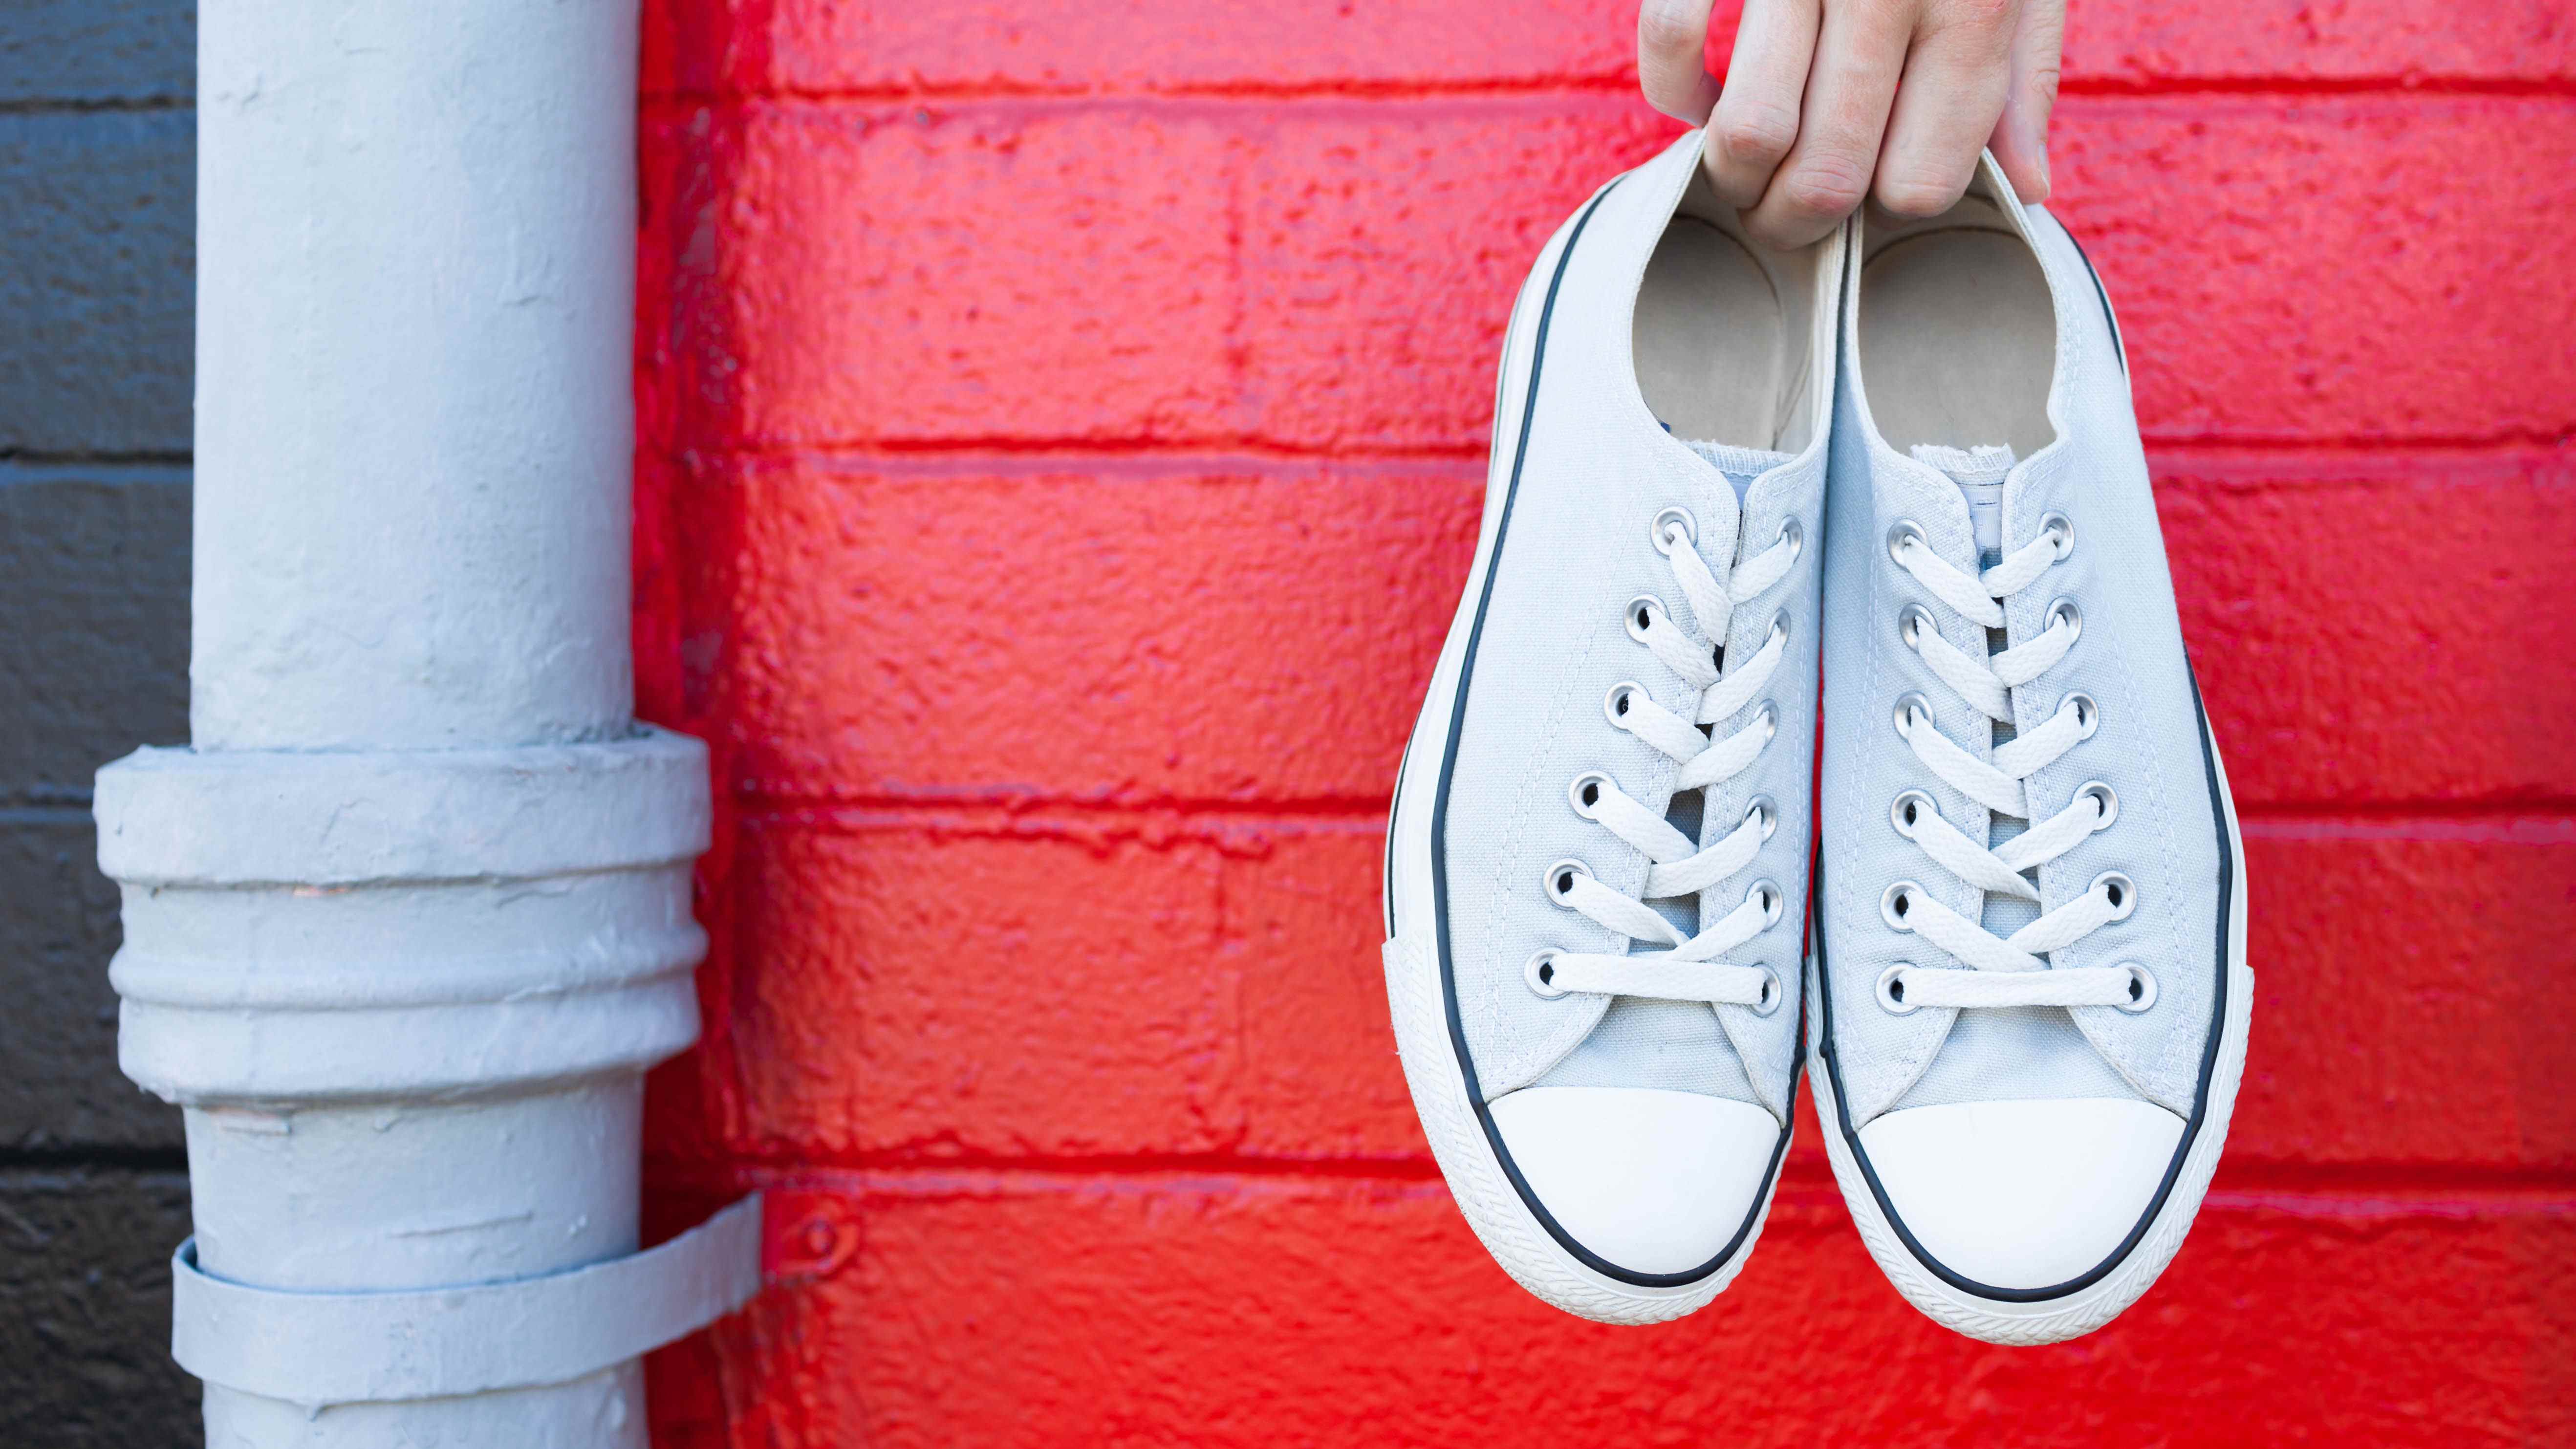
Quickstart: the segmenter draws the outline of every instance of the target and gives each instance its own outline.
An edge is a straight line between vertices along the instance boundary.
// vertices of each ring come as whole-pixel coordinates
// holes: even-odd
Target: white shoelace
[[[1553,901],[1620,935],[1669,949],[1622,955],[1544,951],[1531,959],[1527,973],[1531,989],[1550,998],[1571,991],[1776,1009],[1785,992],[1769,969],[1729,964],[1719,959],[1779,921],[1786,905],[1778,885],[1757,880],[1740,906],[1688,936],[1644,901],[1694,896],[1751,865],[1779,821],[1776,804],[1759,798],[1737,826],[1705,849],[1601,772],[1578,776],[1569,791],[1573,807],[1652,861],[1640,898],[1604,886],[1577,860],[1551,866],[1545,885]],[[1699,694],[1690,718],[1665,709],[1635,682],[1616,685],[1603,704],[1610,721],[1680,763],[1673,790],[1707,790],[1746,771],[1777,732],[1777,711],[1767,705],[1750,722],[1720,739],[1700,728],[1733,718],[1762,694],[1781,662],[1788,640],[1784,614],[1761,647],[1725,671],[1715,661],[1735,610],[1780,583],[1804,546],[1802,531],[1790,522],[1770,547],[1744,562],[1722,583],[1695,548],[1696,527],[1682,510],[1668,509],[1654,519],[1654,536],[1690,608],[1696,632],[1677,624],[1659,600],[1643,596],[1628,605],[1628,632]]]
[[[1918,934],[1974,970],[1893,966],[1879,979],[1878,998],[1889,1009],[2105,1005],[2140,1011],[2153,1000],[2152,978],[2135,965],[2054,969],[2040,955],[2069,946],[2135,910],[2135,886],[2118,873],[2105,873],[2079,896],[2001,938],[1942,903],[1913,881],[1897,881],[1882,896],[1882,915],[1896,929]],[[1991,849],[1944,819],[1928,793],[1907,790],[1892,806],[1893,825],[1935,863],[1980,891],[2038,904],[2041,894],[2026,875],[2114,822],[2117,797],[2094,781],[2081,788],[2067,808]],[[1979,758],[1938,731],[1928,703],[1915,694],[1898,701],[1894,724],[1920,763],[1945,782],[1999,816],[2032,820],[2025,782],[2096,732],[2099,706],[2082,694],[2069,694],[2046,723]],[[2066,657],[2081,633],[2081,617],[2069,600],[2052,603],[2044,633],[1988,657],[1972,655],[1945,640],[1921,606],[1908,606],[1900,620],[1900,635],[1949,688],[1995,723],[2014,724],[2009,690],[2033,681]],[[1891,559],[1952,610],[1991,631],[2005,628],[2004,602],[2030,586],[2073,549],[2073,531],[2061,515],[2050,515],[2039,536],[1979,575],[1969,575],[1936,555],[1917,526],[1902,521],[1888,535]]]

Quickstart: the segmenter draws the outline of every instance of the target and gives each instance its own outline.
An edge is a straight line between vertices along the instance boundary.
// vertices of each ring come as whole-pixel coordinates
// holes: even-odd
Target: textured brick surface
[[[1382,803],[1472,546],[1483,475],[1476,461],[1307,463],[1193,458],[1108,464],[987,457],[847,463],[751,458],[705,467],[676,488],[689,528],[691,676],[713,727],[732,732],[742,784],[774,798],[865,801],[1044,798],[1107,802]],[[2389,800],[2563,800],[2575,797],[2576,617],[2560,605],[2563,559],[2576,555],[2576,467],[2563,452],[2284,457],[2180,451],[2154,459],[2186,625],[2240,801],[2250,807]]]
[[[646,33],[647,92],[852,93],[973,89],[1074,94],[1107,90],[1258,93],[1302,89],[1369,91],[1528,83],[1628,84],[1634,73],[1633,9],[1613,0],[1543,0],[1515,5],[1494,24],[1466,24],[1453,10],[1392,0],[1222,0],[1181,10],[1136,2],[1035,8],[987,0],[932,6],[849,6],[825,0],[789,0],[759,7],[667,6]],[[1740,5],[1720,5],[1722,28]]]
[[[734,866],[742,914],[723,918],[733,955],[728,1047],[739,1075],[740,1152],[772,1164],[1248,1157],[1325,1165],[1430,1164],[1396,1065],[1375,956],[1380,835],[1373,823],[1189,820],[1172,814],[985,810],[791,815],[763,821]],[[2509,819],[2463,823],[2257,821],[2247,847],[2260,1035],[2222,1169],[2355,1170],[2397,1165],[2510,1173],[2576,1170],[2576,1104],[2563,1089],[2576,1008],[2563,994],[2565,914],[2576,897],[2576,823]]]
[[[133,106],[185,101],[193,95],[195,47],[194,6],[185,0],[12,0],[5,22],[0,22],[0,105],[60,102]]]
[[[648,131],[657,223],[718,292],[674,350],[672,389],[699,408],[691,441],[803,446],[1169,443],[1330,451],[1482,448],[1490,419],[1492,358],[1512,291],[1549,230],[1608,174],[1649,154],[1672,129],[1626,97],[1590,95],[1295,105],[984,101],[924,106],[792,103],[676,113]],[[2133,355],[2142,423],[2154,438],[2553,439],[2576,426],[2576,353],[2555,342],[2576,328],[2576,273],[2523,261],[2565,251],[2557,217],[2576,207],[2576,102],[2564,98],[2071,97],[2059,111],[2057,173],[2066,211],[2113,288]]]
[[[714,167],[714,196],[667,224],[694,233],[715,220],[724,230],[683,265],[710,267],[721,289],[720,317],[692,316],[688,367],[713,436],[799,444],[1009,442],[1257,444],[1303,449],[1482,446],[1504,301],[1565,211],[1672,128],[1624,99],[1465,99],[1431,109],[1393,103],[1285,117],[1254,104],[978,104],[945,109],[777,104],[652,127],[647,148],[688,147],[662,165]],[[1038,386],[1040,379],[1079,376],[1081,388]]]
[[[41,110],[0,114],[0,305],[9,325],[0,339],[0,452],[110,454],[184,451],[189,445],[192,316],[193,114],[186,110]]]
[[[744,777],[771,795],[852,798],[968,793],[1114,801],[1382,801],[1472,545],[1482,488],[1481,465],[1440,462],[1318,466],[1186,460],[1117,477],[1084,476],[1072,465],[844,469],[749,462],[690,490],[692,513],[721,509],[733,546],[698,552],[714,614],[688,621],[691,635],[710,641],[699,662],[738,734]]]
[[[2180,452],[2155,458],[2159,505],[2188,641],[2240,803],[2250,807],[2412,801],[2570,801],[2576,795],[2576,614],[2565,608],[2567,559],[2576,558],[2576,449],[2544,452],[2390,453],[2273,457]]]
[[[2576,268],[2532,262],[2567,255],[2556,218],[2576,203],[2576,97],[2258,96],[2070,99],[2053,131],[2052,170],[2064,214],[2110,285],[2131,356],[2141,425],[2156,439],[2559,441],[2576,429],[2576,353],[2554,341],[2576,327]]]
[[[0,633],[0,805],[85,802],[95,768],[135,744],[184,742],[187,702],[190,493],[185,467],[75,464],[32,467],[0,461],[0,579],[6,579],[13,626]]]
[[[1373,826],[1210,826],[1142,818],[1014,819],[996,814],[941,823],[864,817],[823,825],[778,821],[759,830],[737,867],[749,913],[728,922],[738,957],[732,1036],[753,1143],[787,1159],[845,1160],[872,1154],[968,1158],[1248,1154],[1294,1158],[1423,1159],[1425,1152],[1395,1063],[1374,950],[1380,832]]]
[[[1804,1181],[1786,1189],[1744,1276],[1712,1309],[1656,1331],[1608,1329],[1567,1318],[1521,1293],[1484,1256],[1437,1184],[969,1175],[875,1177],[779,1203],[780,1221],[847,1237],[838,1269],[771,1295],[704,1343],[660,1358],[664,1444],[719,1445],[715,1398],[676,1382],[720,1353],[736,1444],[1453,1444],[1881,1445],[2254,1443],[2503,1446],[2562,1442],[2569,1429],[2569,1361],[2550,1335],[2553,1306],[2576,1288],[2576,1220],[2553,1208],[2420,1201],[2355,1207],[2306,1195],[2221,1193],[2153,1297],[2097,1336],[2044,1350],[1994,1349],[1942,1331],[1905,1308],[1872,1265],[1828,1185]]]
[[[116,1067],[117,1006],[105,965],[120,941],[117,889],[97,872],[95,832],[85,806],[0,810],[0,980],[6,983],[10,1007],[0,1014],[0,1149],[40,1149],[56,1157],[95,1148],[179,1150],[181,1138],[179,1111],[138,1089]]]
[[[993,0],[926,6],[856,6],[829,0],[775,0],[773,4],[664,6],[647,11],[647,94],[934,94],[951,90],[1073,95],[1118,92],[1257,94],[1320,91],[1367,94],[1510,86],[1624,87],[1635,83],[1632,0],[1530,0],[1462,15],[1445,7],[1384,0],[1225,0],[1179,9],[1139,3],[1034,8]],[[2561,81],[2576,75],[2576,28],[2551,0],[2495,0],[2467,7],[2438,0],[2372,0],[2324,5],[2288,0],[2097,3],[2070,6],[2065,75],[2073,90],[2282,80],[2447,85]],[[1740,2],[1717,0],[1711,63],[1723,66]]]
[[[861,6],[814,0],[662,0],[648,7],[639,333],[638,675],[648,710],[715,743],[719,837],[702,870],[707,1040],[654,1078],[648,1180],[666,1231],[743,1185],[772,1187],[773,1294],[652,1366],[663,1445],[1684,1443],[2537,1445],[2576,1442],[2576,956],[2576,638],[2560,595],[2576,539],[2576,284],[2562,219],[2576,208],[2576,12],[2551,0],[2076,4],[2055,155],[2059,202],[2119,301],[2187,632],[2245,815],[2258,1007],[2245,1090],[2209,1210],[2166,1281],[2107,1331],[2046,1351],[1991,1350],[1933,1329],[1867,1263],[1804,1115],[1773,1224],[1746,1277],[1709,1312],[1647,1333],[1593,1329],[1510,1287],[1448,1205],[1402,1091],[1376,961],[1380,828],[1392,771],[1472,545],[1500,326],[1529,257],[1571,205],[1671,132],[1633,97],[1633,3],[1528,0],[1474,7],[1359,3]]]
[[[2576,1172],[2576,1098],[2564,1089],[2576,1052],[2576,1005],[2558,985],[2568,978],[2567,926],[2576,906],[2576,821],[2504,816],[2458,820],[2271,820],[2251,824],[2246,848],[2259,1045],[2250,1055],[2224,1173],[2263,1161],[2351,1167],[2398,1163],[2421,1169],[2478,1168],[2551,1174],[2554,1182]]]
[[[0,1383],[0,1440],[35,1449],[178,1449],[203,1443],[197,1385],[168,1359],[169,1251],[188,1231],[188,1190],[184,1173],[103,1169],[19,1170],[0,1171],[0,1346]]]
[[[105,968],[118,939],[115,889],[98,874],[88,798],[94,768],[140,743],[184,740],[189,572],[194,7],[186,0],[8,0],[0,5],[0,994],[0,1410],[0,1443],[46,1449],[177,1449],[202,1442],[196,1384],[169,1362],[168,1252],[188,1231],[178,1114],[125,1081],[115,1066],[115,1004]]]
[[[2235,82],[2268,88],[2310,82],[2501,90],[2534,83],[2564,83],[2576,75],[2576,30],[2564,5],[2548,0],[2493,0],[2466,6],[2443,0],[2185,0],[2156,3],[2083,3],[2070,4],[2064,66],[2068,85],[2077,89]]]

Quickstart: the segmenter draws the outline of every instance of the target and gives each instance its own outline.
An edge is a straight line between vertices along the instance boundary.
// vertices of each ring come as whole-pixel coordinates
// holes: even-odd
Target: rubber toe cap
[[[1670,1275],[1707,1267],[1732,1241],[1762,1194],[1780,1137],[1779,1123],[1756,1105],[1683,1092],[1624,1087],[1536,1087],[1510,1093],[1489,1105],[1508,1152],[1539,1203],[1566,1234],[1598,1258],[1632,1273]]]
[[[1889,1112],[1860,1130],[1860,1140],[1883,1192],[1922,1251],[1953,1274],[1989,1287],[2027,1291],[2072,1282],[2108,1260],[2153,1203],[2184,1130],[2184,1119],[2154,1104],[2120,1099],[2040,1100],[1940,1104]]]

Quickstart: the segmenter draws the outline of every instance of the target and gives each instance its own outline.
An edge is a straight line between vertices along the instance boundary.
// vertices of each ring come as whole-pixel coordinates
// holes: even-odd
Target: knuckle
[[[1868,168],[1845,157],[1817,154],[1798,163],[1781,182],[1781,200],[1785,209],[1793,214],[1818,220],[1834,220],[1850,214],[1868,194]]]
[[[1917,175],[1881,176],[1876,189],[1878,203],[1891,213],[1911,218],[1934,217],[1949,209],[1964,192],[1964,188],[1947,185],[1933,178]]]
[[[1730,161],[1759,166],[1770,166],[1787,154],[1797,135],[1798,118],[1789,108],[1762,101],[1721,101],[1716,122],[1720,152]]]

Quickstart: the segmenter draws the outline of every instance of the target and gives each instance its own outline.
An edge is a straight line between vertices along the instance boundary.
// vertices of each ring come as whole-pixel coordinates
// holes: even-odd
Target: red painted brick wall
[[[1763,1246],[1737,1288],[1680,1326],[1609,1331],[1553,1313],[1508,1284],[1450,1209],[1399,1080],[1378,972],[1376,854],[1396,755],[1467,563],[1507,298],[1547,232],[1597,182],[1671,133],[1633,94],[1633,0],[879,0],[658,0],[649,7],[639,348],[639,667],[649,713],[715,744],[719,840],[703,871],[705,1044],[656,1076],[648,1175],[669,1222],[748,1185],[770,1189],[781,1288],[652,1365],[663,1446],[1278,1444],[2576,1443],[2576,151],[2576,5],[2546,0],[2076,0],[2055,158],[2060,204],[2120,299],[2192,648],[2244,810],[2261,1010],[2230,1152],[2196,1232],[2161,1286],[2111,1329],[2053,1350],[1995,1350],[1933,1328],[1881,1282],[1842,1212],[1809,1117]]]

